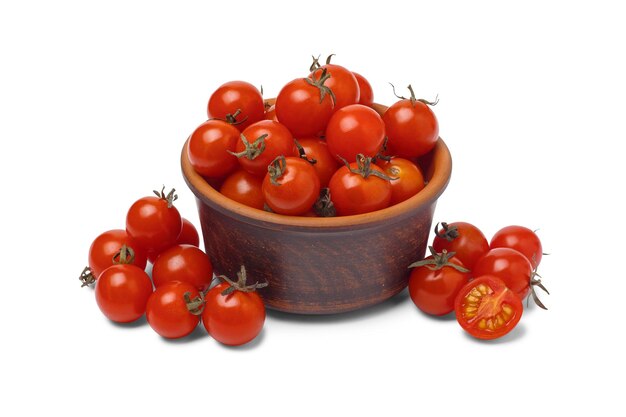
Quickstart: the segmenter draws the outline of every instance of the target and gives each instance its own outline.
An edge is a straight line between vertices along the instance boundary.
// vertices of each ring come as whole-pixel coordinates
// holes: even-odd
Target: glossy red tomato
[[[371,173],[374,171],[384,175],[382,169],[370,162],[364,162],[370,158],[359,158],[360,162],[354,162],[342,167],[334,174],[329,183],[329,188],[332,201],[339,216],[352,215],[370,212],[386,208],[390,205],[392,192],[390,181],[379,177]]]
[[[239,167],[237,157],[231,154],[235,151],[236,145],[240,135],[240,131],[236,127],[221,120],[208,120],[196,128],[192,134],[188,142],[187,153],[191,164],[197,173],[205,177],[219,178],[227,175]]]
[[[179,244],[185,244],[192,245],[198,247],[200,242],[198,232],[194,225],[188,220],[182,217],[182,229],[176,243]]]
[[[252,174],[263,177],[267,172],[268,165],[277,157],[281,155],[286,156],[293,156],[297,155],[295,144],[291,133],[283,124],[273,121],[267,120],[263,120],[252,125],[243,131],[241,137],[238,141],[236,147],[236,151],[241,167]]]
[[[411,89],[412,98],[408,99],[402,99],[395,103],[386,110],[383,117],[388,138],[387,149],[387,154],[407,158],[417,157],[428,153],[435,145],[438,139],[439,131],[438,122],[435,115],[430,108],[424,101],[416,100]]]
[[[392,189],[392,196],[391,205],[395,205],[412,197],[425,187],[424,177],[419,167],[413,162],[403,158],[394,157],[388,161],[382,160],[377,163],[388,176],[393,179],[390,181]]]
[[[167,283],[174,281],[186,282],[191,284],[200,290],[204,291],[210,286],[213,275],[213,267],[207,255],[197,247],[190,245],[174,245],[159,255],[153,266],[152,273],[152,277],[155,287],[159,287]]]
[[[173,190],[167,195],[163,194],[163,189],[160,193],[155,191],[158,197],[151,196],[142,198],[133,203],[128,212],[126,218],[126,231],[149,256],[154,256],[169,247],[175,244],[182,230],[182,221],[179,211],[173,206],[173,202],[177,197]]]
[[[147,303],[146,312],[146,317],[149,324],[156,333],[163,337],[172,339],[185,337],[191,333],[197,326],[199,322],[204,303],[197,288],[190,284],[183,282],[173,281],[157,288],[150,296]]]
[[[537,235],[531,230],[525,227],[513,225],[500,229],[492,238],[490,244],[491,248],[507,247],[518,251],[525,255],[535,269],[541,261],[543,253],[541,241]]]
[[[313,166],[320,180],[320,185],[322,188],[327,187],[331,177],[336,172],[339,167],[339,164],[335,157],[331,154],[325,141],[315,138],[305,138],[297,140],[302,148],[306,157],[310,161],[314,161]]]
[[[411,265],[413,269],[409,278],[409,289],[410,297],[417,307],[426,313],[439,316],[448,314],[454,310],[455,299],[460,289],[468,282],[470,277],[469,270],[465,268],[459,260],[446,254],[435,254]]]
[[[325,85],[333,91],[335,98],[334,112],[346,106],[358,103],[360,98],[359,84],[354,74],[343,66],[328,63],[315,70],[309,76],[318,79],[325,68],[330,77]]]
[[[433,241],[433,246],[436,252],[441,253],[444,249],[449,253],[454,252],[456,257],[469,269],[473,270],[475,263],[485,254],[489,251],[489,245],[483,233],[475,226],[469,223],[463,222],[446,223],[442,221],[440,229],[438,224],[435,230],[436,235]]]
[[[455,301],[455,310],[457,320],[463,329],[473,336],[480,339],[495,339],[508,333],[518,324],[523,312],[523,306],[521,301],[505,284],[501,279],[491,276],[484,276],[471,281],[460,290]]]
[[[141,317],[145,312],[148,299],[153,290],[152,284],[149,277],[145,271],[134,265],[126,264],[116,264],[104,270],[100,275],[96,283],[95,290],[95,296],[98,307],[107,318],[113,321],[123,323],[135,321]]]
[[[220,86],[211,96],[208,103],[207,113],[209,118],[214,118],[224,120],[232,119],[232,116],[238,113],[234,120],[238,129],[242,130],[254,123],[264,119],[265,113],[264,101],[260,92],[257,88],[248,82],[240,81],[231,81]]]
[[[337,156],[351,162],[355,162],[357,154],[362,154],[366,156],[373,157],[377,155],[381,149],[385,136],[385,125],[382,119],[377,112],[370,108],[359,104],[353,104],[345,107],[335,112],[329,121],[326,131],[326,139],[329,150],[333,156]]]
[[[532,277],[533,269],[528,259],[522,253],[510,248],[496,248],[490,250],[482,257],[477,261],[472,270],[472,277],[479,277],[485,275],[495,276],[501,279],[509,289],[513,291],[521,300],[529,293]]]
[[[311,209],[318,197],[320,192],[320,183],[319,178],[312,164],[302,158],[296,157],[286,157],[279,156],[270,166],[262,184],[262,189],[265,201],[270,208],[276,213],[288,215],[302,215]]]
[[[231,174],[223,183],[220,189],[220,192],[227,197],[240,203],[263,211],[265,202],[262,191],[262,185],[263,179],[259,176],[254,175],[242,169],[241,169]]]
[[[301,78],[293,80],[283,87],[276,98],[275,110],[277,119],[283,124],[297,137],[318,136],[323,133],[333,112],[334,104],[332,91],[323,83],[327,83],[328,75],[320,73],[314,78]]]
[[[133,248],[134,254],[134,259],[132,264],[144,270],[147,262],[146,255],[136,242],[127,234],[125,230],[116,229],[107,231],[101,234],[94,240],[89,249],[88,264],[94,279],[97,279],[100,274],[107,268],[114,265],[113,258],[120,250],[123,245]]]
[[[364,105],[368,106],[372,106],[374,99],[373,90],[370,84],[366,78],[359,74],[355,72],[353,72],[359,86],[360,96],[358,103]]]

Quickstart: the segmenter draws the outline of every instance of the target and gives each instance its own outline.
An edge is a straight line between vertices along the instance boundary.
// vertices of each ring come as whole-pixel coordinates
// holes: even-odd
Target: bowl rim
[[[187,153],[189,138],[185,142],[181,154],[181,166],[184,179],[197,198],[223,212],[254,222],[259,222],[281,226],[290,226],[315,229],[324,228],[334,228],[367,224],[393,220],[413,211],[426,206],[437,199],[444,191],[450,179],[452,167],[451,155],[445,142],[439,137],[433,151],[431,164],[433,168],[431,177],[424,188],[414,196],[402,202],[384,209],[362,214],[332,217],[317,217],[289,216],[268,212],[244,205],[225,196],[215,189],[199,174],[192,167]],[[375,110],[384,112],[385,106],[374,104]]]

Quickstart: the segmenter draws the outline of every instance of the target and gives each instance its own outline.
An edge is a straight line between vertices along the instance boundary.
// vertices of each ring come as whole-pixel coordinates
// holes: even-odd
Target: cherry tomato
[[[361,75],[355,72],[353,72],[359,86],[360,96],[358,103],[364,105],[368,106],[372,106],[374,99],[373,90],[368,80]]]
[[[96,283],[95,290],[95,295],[97,304],[104,315],[109,319],[113,321],[123,323],[135,321],[141,317],[145,312],[148,299],[153,290],[152,284],[149,277],[145,271],[134,265],[128,264],[116,264],[104,270],[100,275]]]
[[[334,174],[329,183],[329,188],[332,201],[334,204],[337,214],[341,216],[365,213],[383,209],[389,206],[392,192],[390,181],[376,176],[384,173],[379,167],[371,163],[371,159],[360,156],[358,162],[354,162],[342,167]],[[380,174],[371,174],[376,171]]]
[[[408,284],[410,296],[415,305],[426,313],[439,316],[448,314],[454,310],[454,304],[456,296],[461,288],[468,282],[470,277],[469,270],[465,268],[459,260],[453,257],[451,258],[445,253],[440,254],[435,253],[424,260],[410,265],[413,269],[410,275]]]
[[[207,255],[197,247],[190,245],[175,245],[160,254],[153,265],[152,276],[156,288],[173,281],[186,282],[193,285],[200,290],[204,291],[210,286],[213,275],[213,267]]]
[[[389,177],[394,178],[390,181],[392,189],[392,196],[391,205],[397,204],[408,199],[422,190],[425,186],[424,177],[419,167],[411,161],[401,158],[394,157],[387,161],[381,160],[378,164]]]
[[[154,257],[163,250],[175,244],[182,230],[182,221],[179,211],[173,206],[173,202],[177,197],[173,190],[167,195],[163,194],[163,189],[160,193],[155,191],[158,197],[145,197],[138,200],[130,207],[126,217],[126,231],[137,243],[140,247],[146,251],[149,257]]]
[[[182,229],[180,235],[179,234],[176,244],[185,244],[192,245],[198,247],[200,242],[198,232],[194,225],[188,220],[182,217]]]
[[[329,121],[326,131],[326,140],[330,151],[333,156],[337,156],[351,162],[355,162],[357,154],[361,154],[371,157],[376,156],[381,149],[385,136],[385,125],[382,119],[377,112],[370,108],[359,104],[353,104],[345,107],[335,112]]]
[[[288,215],[301,215],[310,210],[320,194],[320,182],[316,171],[312,164],[302,158],[296,157],[287,157],[279,156],[268,168],[268,172],[263,180],[262,189],[265,201],[270,208],[276,213]]]
[[[507,247],[518,251],[525,255],[535,269],[541,261],[543,252],[541,242],[538,236],[531,230],[525,227],[512,225],[500,229],[492,238],[490,244],[491,248]]]
[[[231,174],[224,182],[220,188],[220,192],[227,197],[240,203],[263,211],[265,202],[262,191],[262,185],[263,179],[244,170],[241,169]]]
[[[510,248],[496,248],[490,250],[476,262],[472,270],[473,277],[479,277],[485,275],[495,276],[501,279],[509,289],[513,291],[522,300],[529,292],[533,271],[530,262],[522,253]]]
[[[281,155],[286,156],[294,156],[297,154],[293,137],[289,130],[282,124],[274,121],[267,120],[263,120],[252,125],[245,129],[237,143],[236,147],[236,151],[241,167],[251,173],[262,177],[266,174],[268,165],[277,157]]]
[[[257,88],[248,82],[240,81],[232,81],[224,84],[217,89],[211,96],[209,100],[207,109],[208,117],[234,122],[238,129],[242,130],[254,123],[264,119],[265,113],[264,101],[260,92]]]
[[[89,250],[88,260],[88,264],[94,279],[97,279],[100,274],[107,268],[113,265],[113,258],[120,250],[123,245],[133,248],[134,254],[134,259],[132,264],[144,270],[147,262],[146,255],[131,237],[127,234],[125,230],[116,229],[107,231],[99,235],[93,242]]]
[[[339,165],[337,161],[330,152],[326,142],[320,139],[314,138],[305,138],[297,140],[302,148],[307,159],[310,161],[314,160],[313,166],[320,180],[320,185],[322,188],[327,187],[331,177],[339,167]]]
[[[254,286],[245,287],[245,270],[243,270],[243,285],[240,272],[238,283],[221,283],[211,289],[205,296],[205,308],[202,314],[202,321],[206,330],[214,339],[223,344],[235,346],[247,343],[254,339],[262,330],[266,316],[265,307],[260,297],[254,290]]]
[[[197,173],[205,177],[219,178],[227,175],[239,166],[237,158],[230,152],[234,152],[240,133],[236,127],[221,120],[208,120],[196,128],[189,140],[187,149],[187,153],[191,164]]]
[[[428,105],[424,101],[416,100],[411,88],[412,97],[409,99],[402,99],[395,103],[387,109],[383,116],[385,126],[388,138],[387,149],[387,154],[407,158],[417,157],[428,153],[435,145],[438,139],[439,131],[438,122],[434,114]]]
[[[333,91],[335,98],[334,112],[346,106],[358,103],[360,98],[359,85],[355,75],[350,71],[342,66],[328,63],[328,59],[326,64],[311,72],[310,77],[319,78],[324,70],[325,69],[330,76],[325,85]]]
[[[163,337],[172,339],[181,338],[190,334],[197,326],[200,320],[200,315],[204,304],[197,288],[190,284],[183,282],[173,281],[157,288],[150,296],[147,302],[146,311],[146,317],[149,324],[156,333]]]
[[[440,230],[437,224],[435,231],[436,236],[433,241],[433,246],[436,252],[440,253],[445,249],[448,253],[454,252],[456,257],[469,269],[473,270],[475,263],[485,254],[489,251],[489,245],[483,233],[475,226],[469,223],[463,222],[446,223],[442,221]]]
[[[318,136],[324,131],[333,111],[334,104],[331,90],[323,84],[328,80],[327,74],[322,75],[321,71],[316,78],[300,78],[287,83],[280,91],[276,99],[275,110],[277,119],[282,123],[297,137]]]
[[[457,320],[463,329],[473,336],[480,339],[495,339],[508,333],[518,324],[523,312],[523,306],[521,301],[505,284],[501,279],[491,276],[483,276],[469,282],[459,292],[455,301],[455,310]]]

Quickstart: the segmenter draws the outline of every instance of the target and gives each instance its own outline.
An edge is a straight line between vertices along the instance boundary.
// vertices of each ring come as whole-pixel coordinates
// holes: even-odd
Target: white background
[[[0,288],[2,415],[159,415],[247,413],[297,416],[410,414],[431,415],[491,415],[566,414],[623,415],[624,335],[624,243],[623,164],[625,79],[623,14],[608,2],[524,2],[515,7],[499,2],[386,2],[348,4],[337,2],[133,2],[2,2],[0,9],[0,161],[2,197],[2,284]],[[453,177],[436,210],[435,221],[471,221],[489,236],[505,224],[521,224],[538,230],[548,253],[539,269],[552,295],[542,297],[550,311],[530,307],[513,333],[489,344],[467,337],[454,319],[434,319],[418,312],[405,293],[375,308],[336,317],[298,317],[270,312],[260,339],[243,348],[226,348],[199,331],[189,339],[173,342],[159,338],[144,321],[135,326],[114,325],[100,314],[90,289],[80,288],[78,279],[92,239],[104,230],[123,227],[128,205],[163,184],[178,188],[180,212],[198,224],[194,198],[183,182],[178,159],[183,140],[204,118],[209,94],[224,81],[243,79],[264,87],[267,97],[274,96],[285,82],[307,74],[311,54],[337,54],[334,61],[366,76],[374,86],[376,101],[389,105],[394,100],[388,81],[402,88],[411,82],[420,97],[441,99],[435,110],[454,160]]]

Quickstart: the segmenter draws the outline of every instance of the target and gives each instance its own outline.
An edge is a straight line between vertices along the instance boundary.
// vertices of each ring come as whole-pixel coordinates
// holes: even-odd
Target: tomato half
[[[442,222],[440,228],[438,224],[435,229],[436,236],[433,241],[433,246],[436,252],[441,253],[444,249],[448,252],[454,252],[456,257],[468,268],[472,270],[476,262],[485,254],[489,251],[489,245],[487,240],[482,231],[472,224],[465,222],[457,222],[449,223]]]
[[[281,155],[286,156],[293,156],[297,155],[295,144],[291,132],[281,123],[269,120],[263,120],[250,126],[243,131],[236,145],[236,153],[239,158],[239,162],[242,168],[257,176],[264,177],[267,172],[268,165],[277,157]]]
[[[188,245],[174,245],[160,254],[154,263],[152,271],[152,277],[155,287],[159,287],[167,283],[174,281],[186,282],[191,284],[200,290],[204,291],[210,286],[213,275],[213,267],[207,255],[196,246]]]
[[[525,298],[529,291],[532,279],[533,270],[529,260],[522,253],[510,248],[495,248],[490,250],[476,262],[472,270],[472,277],[479,277],[485,275],[495,276],[503,280],[506,286],[514,292],[521,299]]]
[[[276,213],[288,215],[301,215],[310,210],[320,194],[320,180],[312,164],[302,158],[296,157],[286,157],[280,156],[271,164],[263,181],[262,189],[265,201],[270,208]]]
[[[226,121],[230,119],[230,121],[234,122],[238,129],[242,130],[254,123],[264,119],[265,113],[264,101],[260,92],[255,86],[247,82],[241,81],[231,81],[220,86],[210,97],[207,108],[207,112],[209,119],[214,118]],[[231,119],[236,113],[235,121]]]
[[[385,125],[379,114],[374,110],[369,107],[359,104],[355,104],[344,107],[335,112],[329,121],[326,130],[326,140],[331,154],[339,159],[342,158],[350,162],[355,162],[357,154],[362,154],[369,157],[373,157],[377,155],[381,149],[385,136]]]
[[[265,202],[262,191],[262,186],[263,178],[252,174],[245,170],[241,169],[231,174],[221,185],[220,192],[227,197],[240,203],[260,210],[264,210],[264,202]]]
[[[96,282],[95,291],[95,296],[98,307],[107,318],[113,321],[123,323],[135,321],[141,317],[145,312],[148,299],[153,290],[152,282],[146,272],[134,265],[128,264],[116,264],[104,270]]]
[[[149,324],[156,333],[163,337],[172,339],[185,337],[191,333],[197,326],[200,320],[200,315],[204,304],[199,293],[198,289],[189,283],[175,281],[163,285],[157,288],[149,297],[146,308],[146,317]]]
[[[540,240],[536,233],[529,229],[523,226],[512,225],[503,228],[496,232],[492,238],[490,244],[491,248],[507,247],[516,250],[525,255],[535,269],[541,261],[543,253],[542,245]]]

